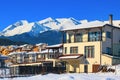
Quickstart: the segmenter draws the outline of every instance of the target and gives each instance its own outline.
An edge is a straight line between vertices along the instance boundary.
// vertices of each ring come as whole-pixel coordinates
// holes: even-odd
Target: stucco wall
[[[105,55],[102,55],[102,60],[101,64],[104,65],[112,65],[112,58]]]
[[[94,58],[88,58],[85,60],[89,63],[87,64],[88,66],[88,72],[92,72],[92,65],[95,64],[100,64],[100,41],[95,41],[97,42],[89,42],[75,43],[71,43],[67,44],[69,43],[64,44],[64,47],[67,47],[67,54],[70,54],[70,47],[78,47],[78,54],[83,54],[84,56],[85,52],[85,46],[94,46],[94,52],[95,50],[94,54]],[[81,66],[77,68],[77,72],[84,72],[84,68],[83,64],[78,63],[77,65],[81,64],[79,65]],[[70,66],[70,71],[73,71],[73,66],[69,64]],[[70,61],[72,62],[74,61]],[[79,69],[80,67],[80,71]],[[80,61],[81,61],[81,60],[80,59]],[[75,62],[74,63],[75,65]],[[72,64],[73,63],[71,63],[71,64]]]

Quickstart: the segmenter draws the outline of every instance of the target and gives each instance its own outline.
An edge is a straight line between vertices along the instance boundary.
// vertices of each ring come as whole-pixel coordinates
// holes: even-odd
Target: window
[[[111,48],[107,47],[106,48],[106,53],[111,55]]]
[[[108,32],[107,30],[106,35],[107,38],[111,38],[111,32]]]
[[[120,49],[118,49],[118,55],[120,58]]]
[[[23,59],[17,59],[17,63],[22,63],[23,61]]]
[[[77,33],[76,35],[75,33],[75,40],[73,41],[78,42],[82,42],[82,34],[81,33]]]
[[[67,51],[67,47],[64,48],[64,52],[66,55]]]
[[[41,58],[45,58],[45,54],[41,54]]]
[[[100,32],[89,32],[88,35],[88,41],[100,41],[102,38],[102,33]]]
[[[94,58],[94,46],[85,46],[85,57],[88,58]]]
[[[78,53],[78,47],[70,47],[70,52],[71,54],[76,53]]]
[[[49,54],[49,58],[51,59],[54,58],[54,54],[50,53],[52,54]]]

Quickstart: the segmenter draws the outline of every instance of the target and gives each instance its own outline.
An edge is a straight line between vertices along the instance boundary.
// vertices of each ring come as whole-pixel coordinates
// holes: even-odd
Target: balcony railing
[[[84,42],[90,42],[101,41],[105,41],[106,38],[104,37],[101,38],[101,35],[100,37],[94,38],[83,38],[79,40],[72,39],[68,39],[65,41],[63,42],[66,43],[71,43]]]

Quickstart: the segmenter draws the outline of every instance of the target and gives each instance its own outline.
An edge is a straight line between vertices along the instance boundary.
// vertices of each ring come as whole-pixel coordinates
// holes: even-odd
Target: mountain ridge
[[[79,21],[74,19],[75,18],[60,18],[54,19],[50,17],[48,18],[46,18],[46,19],[34,22],[30,22],[30,23],[26,20],[21,20],[11,25],[10,25],[1,32],[0,35],[5,36],[12,36],[22,34],[28,32],[33,32],[33,30],[34,28],[35,30],[34,31],[35,32],[37,32],[33,35],[40,33],[41,33],[45,31],[52,30],[59,30],[63,29],[67,27],[72,27],[78,24],[80,24],[80,22]],[[37,28],[36,30],[35,28]]]
[[[31,44],[41,43],[54,44],[61,43],[62,41],[61,42],[62,38],[62,35],[60,31],[59,33],[59,30],[64,29],[68,27],[72,27],[81,23],[79,21],[74,19],[75,18],[60,18],[54,19],[50,17],[48,18],[47,18],[43,20],[33,22],[29,22],[26,20],[21,20],[14,23],[5,28],[1,33],[0,31],[0,38],[2,38],[9,39],[9,40],[17,42],[17,41],[21,42],[19,41]]]

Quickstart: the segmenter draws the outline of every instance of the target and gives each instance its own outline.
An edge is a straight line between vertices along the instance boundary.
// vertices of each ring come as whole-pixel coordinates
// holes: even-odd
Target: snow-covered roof
[[[36,54],[41,52],[26,52],[26,54]]]
[[[46,50],[43,50],[39,53],[48,53],[48,49],[44,49]],[[49,49],[49,53],[53,53],[53,50],[51,49]]]
[[[39,46],[45,44],[47,43],[39,43],[37,44],[35,45],[37,46]]]
[[[13,52],[7,55],[9,55],[20,54],[36,54],[41,52]]]
[[[120,60],[120,57],[110,55],[106,54],[102,54],[102,55],[112,58],[119,58]]]
[[[79,29],[90,28],[97,27],[101,27],[105,25],[106,23],[101,21],[95,20],[97,21],[86,22],[79,25],[73,26],[73,28],[68,28],[61,30],[63,31],[70,30]]]
[[[46,48],[58,48],[63,46],[63,44],[58,44],[54,45],[46,46]]]
[[[119,27],[120,27],[120,20],[113,20],[113,25]],[[109,21],[103,21],[107,24],[109,24]]]
[[[29,44],[25,44],[20,46],[18,47],[24,47],[28,45]]]
[[[60,57],[58,58],[60,59],[76,59],[82,56],[83,55],[64,55]]]
[[[20,54],[25,54],[27,52],[13,52],[9,54],[8,55]]]

